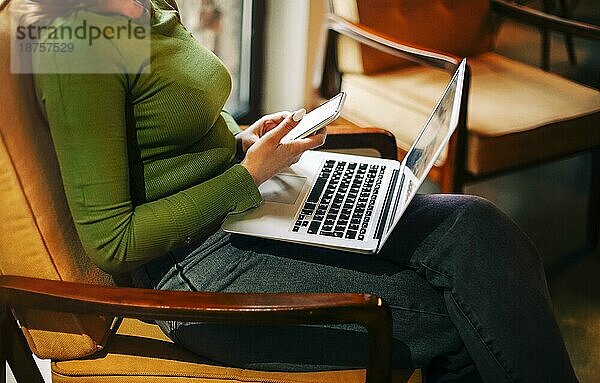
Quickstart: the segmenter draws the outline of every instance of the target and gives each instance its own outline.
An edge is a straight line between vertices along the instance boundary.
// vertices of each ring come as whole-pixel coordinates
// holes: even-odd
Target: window
[[[262,23],[258,21],[264,14],[263,0],[178,0],[183,22],[199,42],[212,51],[225,63],[232,76],[232,92],[225,108],[239,120],[250,120],[258,116],[259,109],[259,102],[260,92],[258,88],[261,68],[260,60],[261,54]]]

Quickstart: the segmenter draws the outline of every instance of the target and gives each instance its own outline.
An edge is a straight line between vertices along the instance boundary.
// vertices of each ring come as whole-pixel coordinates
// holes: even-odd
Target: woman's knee
[[[463,195],[464,202],[461,208],[461,213],[469,222],[487,222],[504,225],[510,220],[497,206],[490,201],[482,197],[471,195]]]
[[[475,196],[468,196],[459,211],[457,220],[460,230],[469,233],[464,240],[472,247],[479,247],[478,256],[487,258],[486,264],[504,267],[510,265],[537,267],[541,267],[541,261],[539,255],[532,242],[513,220],[487,199]]]

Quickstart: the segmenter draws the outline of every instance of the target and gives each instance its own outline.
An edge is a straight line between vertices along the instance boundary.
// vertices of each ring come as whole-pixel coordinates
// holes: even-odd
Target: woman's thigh
[[[446,354],[465,356],[457,365],[465,365],[470,362],[458,335],[447,314],[442,292],[430,285],[414,266],[420,242],[434,232],[436,228],[469,199],[464,197],[417,196],[387,243],[379,254],[371,256],[222,233],[216,234],[196,249],[183,249],[169,254],[168,261],[162,260],[160,265],[149,265],[145,270],[156,288],[176,290],[240,292],[342,292],[375,294],[383,298],[392,310],[394,325],[394,362],[396,367],[418,367],[429,365],[434,357]],[[210,325],[193,323],[163,322],[161,326],[176,342],[212,360],[241,367],[282,370],[305,370],[362,367],[366,363],[367,341],[363,328],[356,326],[335,326],[255,327]]]

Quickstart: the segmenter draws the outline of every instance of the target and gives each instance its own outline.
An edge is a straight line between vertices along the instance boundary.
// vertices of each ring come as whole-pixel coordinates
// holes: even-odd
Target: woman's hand
[[[242,143],[237,145],[241,148],[243,153],[246,153],[250,147],[268,132],[277,126],[287,117],[291,115],[291,113],[287,111],[282,111],[274,114],[266,115],[261,118],[242,132],[241,132],[236,135],[236,139]]]
[[[240,164],[246,168],[253,178],[256,185],[258,186],[283,169],[298,161],[302,153],[308,150],[316,148],[324,144],[326,136],[326,128],[322,129],[315,134],[306,138],[280,143],[281,139],[298,124],[306,112],[302,109],[286,117],[274,128],[268,131],[249,147],[245,158]]]

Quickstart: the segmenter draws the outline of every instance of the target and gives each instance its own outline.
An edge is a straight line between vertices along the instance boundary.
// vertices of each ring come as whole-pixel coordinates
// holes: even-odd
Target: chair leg
[[[573,37],[571,35],[565,34],[565,42],[568,55],[569,61],[571,65],[576,65],[577,63],[577,59],[575,50],[574,45]]]
[[[3,306],[0,313],[1,343],[2,357],[9,365],[17,382],[22,383],[44,383],[43,378],[33,358],[32,354],[20,329],[10,312]],[[6,362],[3,362],[3,366],[2,371],[5,376],[6,372],[5,368]],[[4,381],[6,381],[6,377],[4,377]]]
[[[586,239],[587,245],[591,250],[595,250],[598,244],[600,235],[600,148],[594,148],[591,152],[591,161],[589,195],[587,218],[587,237]]]
[[[542,30],[541,32],[542,36],[542,53],[541,51],[542,59],[542,68],[545,72],[550,70],[550,32],[546,30]]]
[[[540,28],[541,36],[541,60],[542,68],[545,72],[550,70],[551,40],[551,34],[549,30],[543,27]],[[544,0],[542,3],[542,10],[546,13],[552,13],[554,9],[554,0]]]
[[[459,169],[455,169],[453,165],[449,164],[444,164],[441,170],[441,177],[439,181],[440,192],[446,194],[455,193],[460,194],[464,192],[464,177]]]
[[[446,194],[455,192],[453,185],[453,179],[454,171],[453,167],[449,164],[444,164],[441,170],[441,177],[439,181],[440,192]]]
[[[572,35],[568,34],[564,34],[565,42],[566,47],[569,61],[571,65],[575,65],[577,62],[573,39]],[[560,0],[559,2],[560,10],[559,14],[563,17],[568,18],[570,13],[568,7],[567,0]]]

